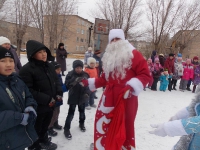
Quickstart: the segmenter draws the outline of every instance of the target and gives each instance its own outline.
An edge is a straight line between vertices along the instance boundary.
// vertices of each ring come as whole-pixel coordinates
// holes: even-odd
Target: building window
[[[80,26],[81,23],[81,20],[79,19],[78,18],[77,22]]]
[[[84,34],[84,30],[83,31],[82,29],[81,34]]]
[[[80,33],[81,31],[78,27],[77,29],[77,33]]]
[[[76,51],[78,51],[79,50],[79,46],[76,46]]]
[[[81,38],[80,41],[83,42],[84,42],[84,39]]]
[[[85,23],[82,19],[82,25],[85,25]]]
[[[76,41],[79,42],[79,38],[78,36]]]
[[[67,51],[67,45],[66,45],[64,47]]]

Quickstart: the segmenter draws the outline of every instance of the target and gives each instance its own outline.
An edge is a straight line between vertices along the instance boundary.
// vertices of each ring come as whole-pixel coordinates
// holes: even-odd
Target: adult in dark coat
[[[164,69],[167,69],[169,74],[169,75],[173,76],[174,72],[174,62],[175,58],[174,60],[174,54],[172,53],[170,53],[169,56],[165,62],[164,67]],[[168,78],[169,82],[168,86],[168,90],[171,91],[172,89],[172,82],[171,84],[172,78]]]
[[[0,39],[0,45],[5,48],[11,51],[14,57],[15,65],[15,72],[17,72],[17,74],[22,67],[21,63],[15,49],[14,50],[11,46],[11,43],[9,39],[5,37],[1,36]]]
[[[161,66],[164,67],[165,59],[164,55],[163,54],[159,54],[159,56],[158,56]]]
[[[35,141],[37,140],[37,134],[34,128],[34,124],[36,116],[35,110],[37,106],[37,104],[24,82],[14,73],[12,73],[14,70],[14,56],[6,49],[0,46],[0,60],[4,60],[0,62],[0,119],[0,149],[3,150],[9,149],[10,150],[22,150],[31,145]],[[10,70],[2,71],[6,68]],[[7,65],[4,64],[7,63]]]
[[[96,50],[93,55],[93,58],[95,58],[96,62],[97,60],[99,64],[98,69],[98,75],[99,77],[102,72],[102,66],[101,55],[101,51],[100,50]]]
[[[41,43],[37,41],[31,40],[29,40],[26,45],[27,53],[27,55],[29,62],[23,66],[19,73],[19,74],[28,87],[38,105],[37,113],[38,113],[37,119],[35,124],[35,128],[39,137],[39,140],[34,143],[29,149],[37,149],[41,148],[41,149],[45,148],[45,147],[53,150],[57,148],[57,145],[51,142],[51,141],[48,137],[47,132],[53,113],[54,106],[58,96],[62,96],[63,92],[62,91],[61,85],[56,73],[53,65],[48,63],[48,61],[53,61],[54,57],[51,55],[50,51],[46,46]],[[43,57],[37,57],[39,56],[37,55],[41,56]]]
[[[58,48],[56,51],[56,60],[61,66],[62,75],[65,76],[64,73],[65,70],[66,72],[66,59],[68,54],[66,50],[64,48],[64,44],[63,43],[59,43]]]

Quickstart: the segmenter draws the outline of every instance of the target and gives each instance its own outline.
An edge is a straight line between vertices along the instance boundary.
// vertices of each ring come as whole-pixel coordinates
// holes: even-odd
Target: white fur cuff
[[[128,86],[129,84],[133,89],[134,90],[132,94],[136,96],[138,96],[141,91],[143,91],[143,87],[144,89],[142,82],[137,78],[133,78],[131,79],[127,82]]]
[[[173,136],[171,137],[176,136],[188,135],[184,129],[182,124],[181,120],[174,120],[176,121],[171,121],[164,124],[164,129],[168,136]]]
[[[92,91],[96,90],[95,83],[95,78],[90,78],[88,79],[89,89]]]

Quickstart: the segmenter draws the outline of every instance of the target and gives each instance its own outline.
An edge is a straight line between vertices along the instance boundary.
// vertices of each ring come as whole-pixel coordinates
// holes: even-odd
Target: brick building
[[[69,52],[75,54],[82,54],[86,52],[84,51],[87,51],[89,43],[89,26],[90,28],[93,24],[93,23],[77,15],[59,15],[56,22],[57,29],[54,33],[52,32],[55,36],[54,41],[54,48],[55,50],[60,42],[61,42],[65,44],[65,49]],[[44,44],[48,46],[50,45],[50,31],[48,27],[52,22],[51,16],[48,15],[44,16]],[[94,45],[93,34],[93,32],[91,32],[90,45]]]
[[[8,38],[14,46],[15,45],[17,44],[16,40],[17,42],[16,35],[16,24],[14,23],[4,21],[0,20],[0,36],[4,36]],[[37,28],[32,27],[28,26],[30,27],[27,27],[26,32],[23,38],[21,48],[25,48],[26,46],[26,42],[29,40],[36,40],[41,42],[42,41],[38,30]]]

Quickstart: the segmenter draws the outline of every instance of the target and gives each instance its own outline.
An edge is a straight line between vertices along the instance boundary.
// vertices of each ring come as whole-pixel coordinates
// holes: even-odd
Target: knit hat
[[[198,56],[194,56],[193,59],[194,60],[198,60]]]
[[[83,69],[83,62],[80,60],[75,60],[72,65],[73,69],[77,68],[78,67],[82,67]]]
[[[61,68],[61,65],[57,62],[52,61],[51,63],[54,67],[56,69]]]
[[[182,54],[180,53],[177,54],[178,57],[182,57]]]
[[[174,57],[174,55],[175,54],[171,53],[169,54],[169,58],[170,56]]]
[[[112,39],[117,38],[121,38],[119,39],[125,40],[125,38],[124,31],[121,29],[112,29],[111,31],[110,29],[109,36],[109,40],[108,38],[109,42],[110,43]]]
[[[0,37],[0,45],[2,45],[6,43],[7,43],[11,44],[10,40],[8,38],[1,36]]]
[[[89,67],[91,63],[95,63],[96,65],[96,59],[92,58],[94,57],[89,57],[87,60],[87,65],[89,65]]]
[[[152,62],[152,60],[153,59],[149,58],[148,61]]]
[[[188,59],[185,61],[191,63],[191,59]]]
[[[10,58],[14,59],[14,57],[11,51],[6,49],[7,48],[5,48],[1,46],[0,47],[0,59],[2,59],[6,57],[10,57]]]
[[[29,40],[26,44],[27,54],[28,60],[30,61],[32,57],[33,57],[35,53],[41,50],[45,49],[47,53],[47,60],[50,61],[54,61],[54,58],[51,54],[50,50],[43,44],[37,41],[33,40]]]

